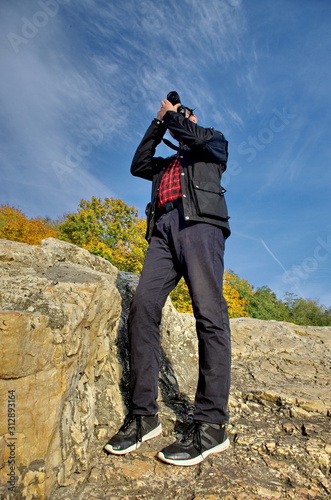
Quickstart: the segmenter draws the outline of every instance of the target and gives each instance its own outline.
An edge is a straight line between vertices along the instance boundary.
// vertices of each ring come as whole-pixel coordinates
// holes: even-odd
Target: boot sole
[[[112,454],[119,455],[123,455],[139,448],[141,444],[141,443],[156,437],[162,433],[162,427],[160,423],[157,427],[142,437],[142,440],[136,443],[125,449],[121,450],[113,449],[113,448],[110,444],[106,444],[104,448],[106,451]]]
[[[165,456],[162,451],[157,454],[158,458],[164,462],[172,465],[185,466],[191,466],[196,465],[200,463],[208,456],[215,453],[219,453],[225,450],[230,446],[230,442],[228,437],[224,442],[208,450],[206,450],[196,457],[189,459],[184,460],[176,459],[172,459]]]

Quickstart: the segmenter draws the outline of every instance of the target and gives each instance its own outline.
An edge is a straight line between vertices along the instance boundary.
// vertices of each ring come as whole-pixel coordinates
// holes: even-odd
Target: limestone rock
[[[0,322],[1,348],[0,356],[1,402],[13,402],[8,406],[10,412],[1,415],[0,430],[3,452],[1,456],[0,472],[1,484],[8,484],[8,464],[11,448],[7,445],[12,443],[12,457],[17,477],[14,482],[18,498],[44,498],[56,482],[61,485],[71,483],[71,473],[86,469],[89,442],[96,423],[95,404],[95,381],[103,370],[108,371],[108,384],[116,387],[120,399],[119,384],[121,374],[119,363],[113,364],[111,358],[117,359],[116,339],[121,310],[121,298],[116,286],[118,271],[108,262],[93,256],[73,245],[50,239],[38,247],[1,240],[0,258],[1,262],[1,303]],[[123,414],[123,408],[115,404],[109,418],[116,418],[116,412]]]
[[[161,328],[162,348],[159,402],[164,435],[142,445],[136,452],[122,457],[107,456],[101,448],[122,422],[128,400],[127,316],[131,298],[138,281],[138,275],[120,272],[107,261],[73,245],[49,238],[38,247],[0,239],[0,384],[1,410],[0,421],[0,497],[4,499],[77,499],[149,498],[167,500],[212,499],[239,500],[269,498],[301,500],[329,498],[331,494],[330,475],[331,434],[330,430],[331,402],[330,379],[331,327],[301,327],[290,323],[242,318],[231,320],[233,343],[233,372],[230,405],[231,420],[228,429],[232,446],[223,454],[211,456],[199,466],[186,468],[168,466],[154,459],[158,449],[172,441],[174,432],[181,432],[192,411],[197,375],[197,346],[193,316],[176,312],[169,300],[165,306]]]

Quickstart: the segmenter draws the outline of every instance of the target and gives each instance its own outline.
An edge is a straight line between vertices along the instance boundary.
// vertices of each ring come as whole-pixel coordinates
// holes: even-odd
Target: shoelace
[[[138,442],[141,442],[142,438],[142,430],[141,417],[142,416],[138,415],[129,414],[125,417],[123,425],[121,426],[120,431],[125,432],[131,425],[135,420],[136,423],[136,438]]]
[[[190,441],[192,441],[194,447],[198,450],[201,455],[202,451],[202,447],[200,431],[200,423],[198,422],[192,422],[189,426],[181,439],[181,442],[186,443]]]

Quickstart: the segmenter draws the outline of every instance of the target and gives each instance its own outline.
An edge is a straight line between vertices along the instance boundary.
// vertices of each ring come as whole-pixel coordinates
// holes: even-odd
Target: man
[[[157,436],[162,432],[157,412],[158,378],[160,354],[160,340],[159,327],[166,298],[183,275],[189,288],[195,317],[199,348],[199,376],[195,399],[194,420],[182,438],[159,452],[158,457],[165,462],[176,465],[196,465],[211,453],[221,452],[229,446],[225,425],[228,421],[227,406],[230,382],[230,332],[227,308],[222,292],[224,241],[230,234],[224,190],[220,185],[221,176],[226,167],[227,157],[227,142],[220,132],[198,126],[198,119],[190,108],[185,108],[179,103],[174,105],[166,98],[137,149],[131,167],[131,174],[152,181],[152,198],[147,210],[147,238],[150,243],[138,286],[132,302],[129,317],[131,410],[119,432],[109,440],[104,449],[113,454],[124,454],[136,449],[142,442]],[[167,129],[179,144],[177,154],[168,158],[154,157],[156,147],[161,141]]]

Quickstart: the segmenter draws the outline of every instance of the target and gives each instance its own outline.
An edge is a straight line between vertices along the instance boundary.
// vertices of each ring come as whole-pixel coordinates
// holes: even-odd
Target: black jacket
[[[200,127],[179,113],[172,111],[167,111],[162,122],[156,119],[153,120],[136,151],[131,166],[132,175],[152,181],[152,192],[151,201],[146,208],[147,220],[147,229],[146,238],[149,242],[157,216],[157,196],[162,175],[175,156],[164,158],[154,156],[157,145],[161,142],[166,129],[170,130],[175,138],[181,144],[180,151],[180,163],[183,215],[188,224],[192,222],[203,222],[212,224],[222,228],[226,237],[230,234],[227,209],[224,194],[225,190],[220,185],[222,174],[226,168],[226,164],[228,156],[228,144],[222,133],[213,129]]]

